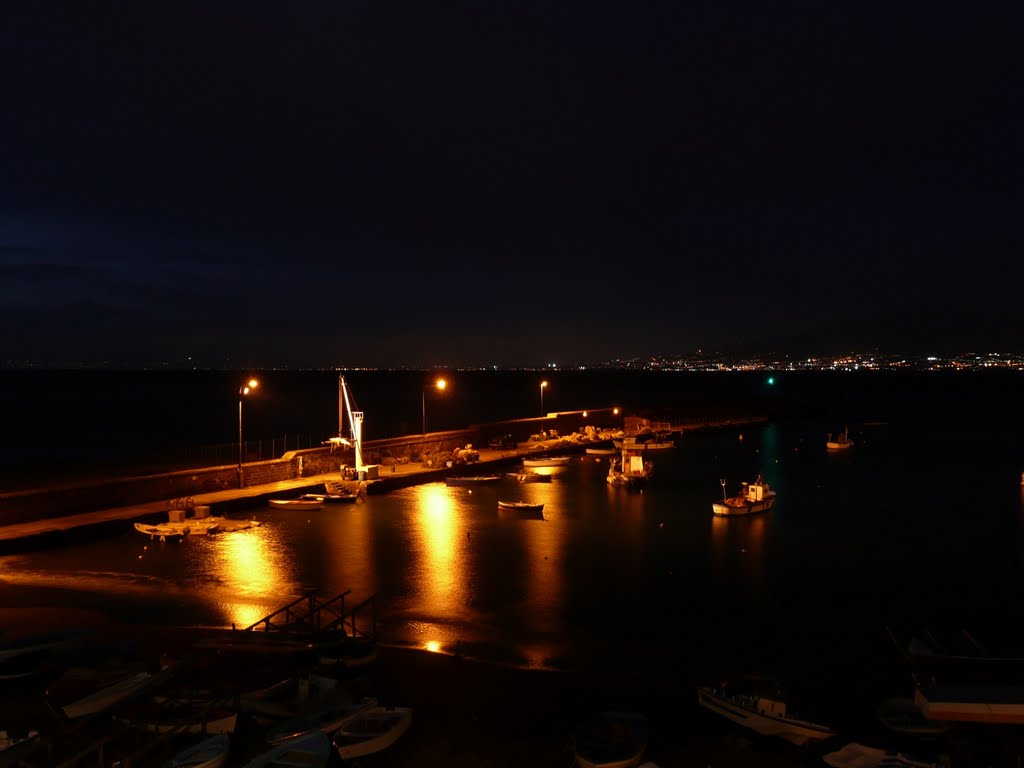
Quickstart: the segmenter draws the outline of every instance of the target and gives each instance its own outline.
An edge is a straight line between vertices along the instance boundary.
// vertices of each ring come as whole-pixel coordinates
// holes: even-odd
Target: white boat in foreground
[[[230,737],[227,733],[220,733],[204,739],[196,744],[183,750],[164,763],[163,768],[222,768],[227,762],[231,744]]]
[[[265,738],[268,743],[275,745],[312,731],[317,730],[330,734],[355,717],[378,705],[378,701],[373,697],[356,702],[337,702],[328,704],[305,714],[295,717],[272,726],[266,731]]]
[[[604,712],[597,716],[593,722],[580,734],[574,740],[575,763],[582,768],[633,768],[640,765],[647,745],[649,729],[646,717],[642,714],[630,712]]]
[[[317,730],[282,743],[245,764],[245,768],[282,768],[293,766],[304,768],[324,768],[331,756],[331,740],[324,732]]]
[[[721,516],[740,516],[769,511],[774,506],[776,499],[776,493],[759,475],[756,481],[752,483],[744,482],[739,493],[731,497],[726,497],[725,480],[721,480],[723,495],[723,500],[712,504],[713,514]]]
[[[753,694],[729,694],[702,685],[698,690],[698,700],[700,705],[754,731],[763,735],[777,736],[799,746],[833,737],[836,733],[829,727],[801,719],[788,714],[786,703],[780,699]]]
[[[377,706],[370,709],[348,721],[334,734],[333,743],[339,754],[345,760],[351,760],[378,752],[390,746],[403,734],[408,730],[412,720],[412,709],[407,707],[383,707]]]
[[[153,675],[147,672],[143,672],[131,675],[63,707],[63,711],[67,717],[72,719],[98,713],[136,694],[152,683]]]

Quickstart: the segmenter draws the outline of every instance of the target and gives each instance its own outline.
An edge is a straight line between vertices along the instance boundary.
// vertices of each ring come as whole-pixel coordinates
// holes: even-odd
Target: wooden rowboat
[[[393,744],[399,737],[407,731],[412,719],[412,709],[405,707],[383,707],[377,706],[350,720],[334,734],[333,743],[340,756],[345,760],[351,760],[378,752]]]

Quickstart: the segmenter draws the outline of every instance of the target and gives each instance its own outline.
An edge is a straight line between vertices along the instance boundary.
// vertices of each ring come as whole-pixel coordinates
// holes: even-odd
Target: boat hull
[[[762,501],[756,502],[747,502],[741,505],[729,504],[722,502],[713,503],[712,508],[714,514],[720,516],[742,516],[767,512],[773,508],[776,500],[776,496],[772,495]]]
[[[350,721],[336,732],[333,741],[335,748],[344,760],[351,760],[381,751],[391,745],[408,730],[412,720],[412,709],[404,707],[376,707]]]
[[[703,687],[698,689],[698,696],[700,705],[760,734],[768,736],[775,736],[799,746],[833,737],[835,732],[824,726],[795,718],[774,716],[757,710],[752,701],[748,702],[748,697],[730,697],[719,695],[709,688]]]
[[[305,510],[318,510],[323,508],[324,502],[320,501],[291,499],[286,500],[276,499],[272,499],[268,501],[268,505],[273,508]]]
[[[566,456],[563,457],[527,459],[523,459],[523,467],[548,467],[565,466],[570,462],[571,457]]]

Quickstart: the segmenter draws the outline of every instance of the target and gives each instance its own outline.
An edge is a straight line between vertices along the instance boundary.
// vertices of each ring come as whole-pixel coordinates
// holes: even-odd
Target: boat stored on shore
[[[743,482],[740,492],[731,498],[726,495],[726,482],[724,478],[720,481],[722,487],[723,501],[713,503],[712,508],[714,514],[721,516],[740,516],[765,512],[773,508],[776,500],[776,493],[760,476],[752,483]]]
[[[779,737],[799,746],[833,737],[837,734],[829,727],[793,716],[787,712],[787,706],[781,697],[769,697],[761,695],[741,693],[731,694],[702,685],[698,690],[698,701],[700,705],[760,734]]]

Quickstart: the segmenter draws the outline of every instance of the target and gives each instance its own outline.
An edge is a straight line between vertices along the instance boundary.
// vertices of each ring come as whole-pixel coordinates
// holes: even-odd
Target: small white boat
[[[318,510],[323,508],[325,501],[320,498],[300,498],[291,499],[272,499],[268,500],[268,505],[275,508],[309,510]]]
[[[403,734],[408,730],[412,720],[412,709],[407,707],[378,707],[372,708],[350,720],[335,732],[332,743],[343,760],[350,760],[376,753],[390,746]]]
[[[574,739],[574,749],[576,764],[582,768],[633,768],[642,762],[648,739],[648,724],[644,715],[631,712],[604,712],[599,715],[585,730]]]
[[[498,501],[498,506],[499,510],[535,513],[541,513],[544,507],[544,503],[532,503],[521,501]]]
[[[226,764],[231,746],[230,736],[226,733],[219,733],[206,738],[190,747],[183,750],[164,763],[163,768],[221,768]]]
[[[497,482],[502,479],[502,475],[488,475],[486,476],[474,476],[448,477],[445,481],[447,486],[470,486],[484,484],[489,484]]]
[[[773,508],[776,500],[776,494],[759,474],[756,481],[752,483],[744,482],[740,491],[736,496],[726,497],[725,480],[721,480],[723,495],[723,500],[712,504],[713,514],[721,516],[740,516],[765,512]]]
[[[763,735],[777,736],[798,746],[830,738],[836,735],[831,728],[796,717],[787,713],[787,705],[782,699],[754,694],[730,694],[701,685],[698,689],[698,700],[700,705],[754,731]]]
[[[310,712],[290,719],[272,726],[266,731],[265,738],[268,743],[275,745],[316,729],[329,735],[358,715],[378,705],[377,699],[370,697],[357,702],[332,703],[318,708]]]
[[[304,768],[322,768],[327,765],[331,755],[331,741],[327,734],[317,730],[279,744],[245,764],[245,768],[282,768],[294,766]]]
[[[134,523],[135,530],[147,536],[152,540],[167,541],[165,540],[181,538],[189,534],[191,531],[190,525],[183,523],[167,523],[152,524]]]
[[[560,457],[553,457],[523,458],[523,467],[554,467],[568,465],[572,457],[566,456]]]
[[[830,432],[825,447],[830,451],[840,451],[851,448],[854,444],[849,438],[848,433],[848,428],[834,438]]]
[[[153,675],[146,672],[131,675],[63,707],[63,711],[67,717],[72,719],[94,714],[102,711],[125,699],[129,698],[139,692],[151,683]]]

